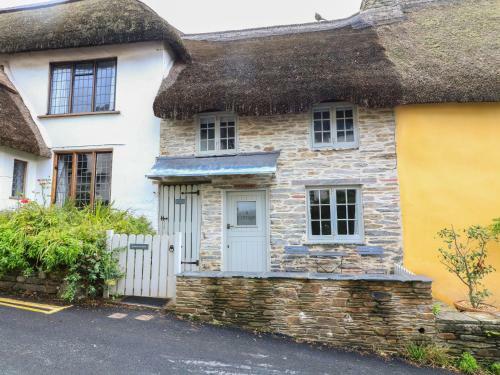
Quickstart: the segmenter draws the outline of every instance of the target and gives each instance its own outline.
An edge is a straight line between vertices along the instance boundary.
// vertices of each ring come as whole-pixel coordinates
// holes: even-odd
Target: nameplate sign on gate
[[[186,203],[186,199],[180,198],[179,199],[175,199],[175,204],[184,204]]]
[[[130,244],[129,246],[130,250],[147,250],[149,249],[149,245],[147,244]]]

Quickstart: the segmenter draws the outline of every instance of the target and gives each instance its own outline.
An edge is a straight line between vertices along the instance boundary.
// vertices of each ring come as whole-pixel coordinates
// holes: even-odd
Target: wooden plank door
[[[201,207],[200,190],[198,185],[166,185],[162,187],[160,211],[160,217],[159,228],[162,235],[172,236],[176,233],[182,233],[183,250],[181,258],[183,271],[195,271],[199,269],[199,257],[201,214]]]

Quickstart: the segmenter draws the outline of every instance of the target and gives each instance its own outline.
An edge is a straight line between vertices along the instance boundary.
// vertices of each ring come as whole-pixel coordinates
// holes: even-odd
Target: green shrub
[[[424,344],[410,343],[406,348],[405,356],[410,360],[419,364],[440,367],[448,366],[450,362],[450,358],[445,349],[439,346],[432,344]]]
[[[445,246],[438,249],[441,263],[446,267],[448,271],[456,275],[461,282],[468,287],[468,298],[472,307],[477,308],[481,305],[486,298],[491,295],[490,291],[483,287],[483,279],[489,274],[497,270],[491,264],[487,264],[488,246],[491,241],[496,241],[497,237],[494,233],[494,229],[477,225],[474,225],[460,231],[456,231],[453,227],[441,230],[438,234],[445,244]]]
[[[474,374],[479,372],[480,371],[480,367],[477,362],[475,358],[469,353],[468,352],[464,352],[460,358],[458,364],[458,366],[459,370],[466,374]]]
[[[129,212],[98,204],[94,209],[90,208],[78,209],[73,204],[67,204],[63,207],[44,207],[34,202],[30,202],[16,210],[0,213],[0,274],[15,272],[29,275],[39,271],[63,275],[67,285],[63,297],[71,302],[78,295],[93,297],[101,293],[106,282],[120,277],[119,270],[113,254],[106,252],[106,230],[113,230],[118,233],[137,234],[149,234],[153,232],[150,223],[143,217],[136,218]]]
[[[491,364],[489,368],[489,371],[494,375],[500,375],[500,362],[494,362],[496,363]]]

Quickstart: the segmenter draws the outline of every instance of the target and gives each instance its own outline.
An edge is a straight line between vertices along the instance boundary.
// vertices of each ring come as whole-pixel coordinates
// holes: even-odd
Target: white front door
[[[263,272],[267,270],[267,228],[266,195],[265,191],[239,191],[237,192],[227,192],[227,201],[224,228],[226,232],[226,238],[224,262],[225,271]]]

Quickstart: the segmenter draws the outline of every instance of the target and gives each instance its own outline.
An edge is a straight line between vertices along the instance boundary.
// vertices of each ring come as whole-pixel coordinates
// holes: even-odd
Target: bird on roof
[[[315,20],[319,22],[322,21],[327,21],[326,19],[322,17],[319,13],[316,12],[315,15]]]

